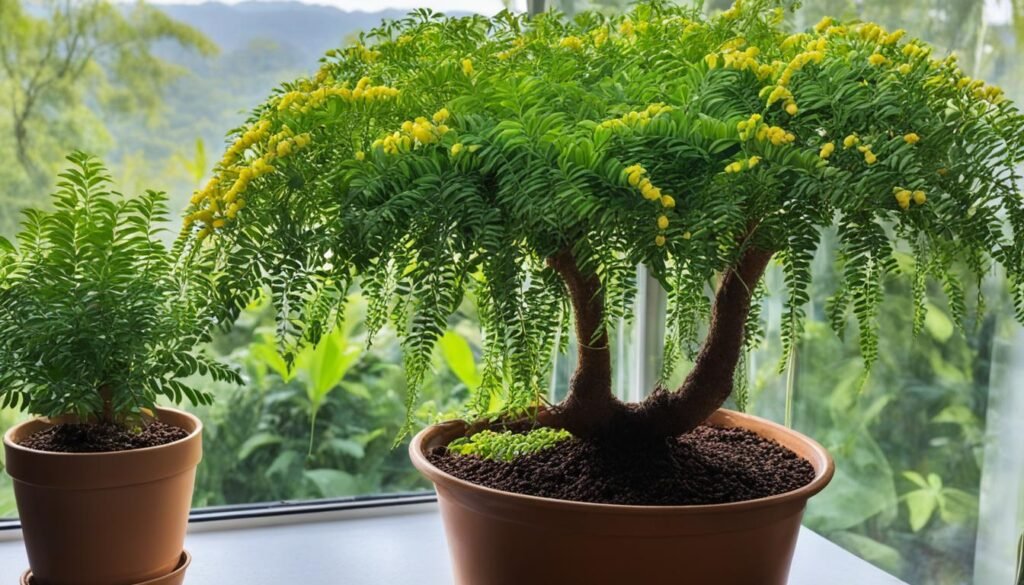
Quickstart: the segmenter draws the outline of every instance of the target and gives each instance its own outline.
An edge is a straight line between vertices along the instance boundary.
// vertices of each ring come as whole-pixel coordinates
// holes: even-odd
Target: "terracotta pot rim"
[[[410,457],[415,467],[433,482],[513,502],[543,507],[549,507],[595,513],[621,513],[649,515],[672,514],[676,515],[745,512],[797,501],[805,501],[823,490],[831,480],[835,471],[833,459],[827,450],[816,441],[798,432],[763,418],[726,409],[720,409],[709,420],[739,423],[748,422],[770,427],[808,446],[816,457],[808,458],[815,471],[815,478],[803,487],[784,493],[757,499],[723,504],[662,506],[656,505],[629,505],[580,502],[513,493],[483,486],[455,477],[439,469],[428,460],[424,452],[425,442],[444,432],[469,426],[462,420],[448,421],[430,426],[417,433],[409,447]],[[740,423],[722,426],[747,426]]]
[[[53,423],[48,417],[35,417],[14,425],[4,433],[3,442],[7,447],[37,457],[41,456],[52,457],[56,459],[67,458],[87,458],[94,459],[114,457],[128,453],[145,453],[170,448],[193,439],[204,431],[201,419],[193,414],[177,408],[167,407],[157,407],[158,411],[180,414],[192,419],[197,426],[183,438],[157,446],[126,450],[97,452],[78,453],[58,452],[39,450],[26,447],[14,441],[12,437],[24,426],[38,422]]]

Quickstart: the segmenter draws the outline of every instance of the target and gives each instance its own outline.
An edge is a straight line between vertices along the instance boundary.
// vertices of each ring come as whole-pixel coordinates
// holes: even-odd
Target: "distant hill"
[[[195,179],[186,172],[181,157],[194,161],[196,140],[203,141],[208,160],[204,166],[208,170],[221,154],[226,133],[244,122],[247,112],[260,103],[282,82],[314,73],[325,50],[346,45],[354,35],[377,26],[382,20],[405,16],[406,11],[346,12],[334,7],[275,1],[271,2],[247,2],[230,5],[219,3],[157,5],[170,16],[202,32],[219,46],[221,52],[214,58],[205,58],[171,44],[156,46],[156,51],[162,58],[181,67],[184,75],[165,89],[163,110],[160,115],[145,121],[112,113],[105,120],[116,145],[109,159],[119,161],[124,174],[132,174],[142,184],[151,184],[155,180],[171,193],[174,209],[180,209],[195,187]],[[130,173],[127,169],[134,165],[137,169]]]
[[[246,49],[255,39],[272,39],[285,49],[291,51],[312,65],[327,49],[340,46],[350,35],[375,27],[385,18],[397,18],[405,15],[404,11],[391,10],[374,12],[345,12],[333,7],[289,2],[246,2],[238,4],[207,3],[194,5],[160,4],[160,8],[172,17],[201,31],[219,45],[224,53]]]

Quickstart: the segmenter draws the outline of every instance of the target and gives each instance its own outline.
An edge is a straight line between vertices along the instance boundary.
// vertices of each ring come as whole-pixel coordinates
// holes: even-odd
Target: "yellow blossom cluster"
[[[387,154],[397,154],[401,152],[410,150],[415,147],[434,143],[449,131],[449,127],[443,123],[448,120],[450,113],[445,107],[433,114],[433,122],[424,117],[419,117],[414,120],[403,122],[400,129],[385,137],[374,141],[370,147],[374,149],[381,148]]]
[[[468,58],[461,59],[461,68],[463,72],[466,76],[470,76],[474,73],[474,69],[472,60]]]
[[[558,46],[561,48],[566,48],[577,51],[583,49],[583,41],[580,37],[576,36],[568,36],[560,39]]]
[[[777,126],[770,126],[762,122],[763,118],[760,114],[754,114],[748,119],[738,123],[739,136],[741,140],[747,140],[754,138],[760,141],[770,141],[774,146],[779,146],[792,143],[796,140],[796,136],[782,128]]]
[[[671,112],[673,108],[663,103],[655,103],[650,105],[644,110],[630,112],[620,117],[604,121],[600,124],[600,127],[613,129],[630,128],[634,128],[638,126],[646,126],[652,119],[660,114]]]
[[[868,59],[869,64],[873,66],[879,66],[887,64],[889,61],[889,59],[883,55],[879,53],[873,53]]]
[[[920,140],[919,134],[913,133],[907,133],[903,138],[906,143],[912,145],[917,144]]]
[[[926,192],[919,190],[912,191],[899,187],[894,187],[893,190],[894,197],[901,208],[905,210],[909,209],[911,202],[922,206],[927,200]]]
[[[647,172],[641,164],[635,164],[625,168],[628,184],[637,189],[646,200],[659,202],[663,209],[672,209],[677,204],[672,196],[662,193],[661,189],[654,186],[646,176]],[[663,213],[658,216],[656,223],[660,233],[655,237],[656,245],[661,246],[665,244],[664,232],[669,226],[669,218]]]
[[[293,91],[283,94],[278,102],[277,107],[279,111],[285,110],[293,106],[303,113],[321,106],[328,98],[336,97],[348,102],[370,102],[394,98],[399,94],[399,90],[391,87],[371,85],[369,77],[363,77],[357,83],[354,90],[344,86],[338,87],[329,87],[323,86],[310,91]]]
[[[760,156],[753,156],[748,159],[734,162],[725,167],[725,173],[730,174],[738,173],[744,170],[751,169],[757,166],[762,160]]]
[[[819,153],[819,157],[824,160],[829,159],[834,152],[836,148],[834,142],[830,142],[823,145]]]
[[[214,230],[225,226],[228,221],[233,219],[247,205],[243,195],[252,181],[277,170],[270,162],[285,157],[308,146],[313,138],[307,133],[295,135],[287,126],[274,135],[269,135],[270,121],[262,120],[233,143],[218,166],[219,173],[208,182],[204,188],[193,195],[191,203],[195,211],[184,218],[187,227],[199,222],[204,226],[197,235],[200,240],[206,237]],[[244,164],[238,164],[245,152],[258,144],[262,147],[262,155]]]
[[[903,46],[902,51],[903,55],[911,58],[926,57],[931,53],[931,47],[923,47],[912,42],[911,42]]]
[[[907,32],[901,29],[890,34],[882,27],[875,23],[868,22],[859,25],[856,29],[864,40],[878,43],[884,45],[891,45],[897,43]]]
[[[601,47],[608,40],[609,36],[608,29],[603,26],[591,32],[591,36],[593,40],[595,47]]]
[[[988,86],[982,81],[965,76],[956,81],[956,85],[957,89],[962,90],[967,89],[975,99],[986,100],[994,104],[998,104],[1005,100],[1004,92],[999,86]]]
[[[877,156],[873,152],[870,145],[863,145],[858,147],[858,149],[864,156],[865,163],[869,165],[874,165],[877,161]]]
[[[820,64],[824,58],[827,45],[827,39],[823,38],[810,41],[806,46],[806,50],[796,55],[785,67],[779,77],[778,82],[778,86],[785,87],[789,85],[793,75],[810,63]]]
[[[705,56],[705,61],[710,69],[717,69],[720,63],[726,69],[751,72],[760,79],[767,79],[774,75],[775,69],[774,65],[760,63],[757,59],[760,51],[758,47],[752,46],[742,51],[733,46],[728,45],[721,49],[722,53],[711,53]]]

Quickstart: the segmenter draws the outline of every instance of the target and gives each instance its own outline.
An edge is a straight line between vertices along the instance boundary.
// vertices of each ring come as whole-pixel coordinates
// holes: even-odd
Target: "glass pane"
[[[44,202],[63,163],[63,154],[78,147],[103,156],[123,192],[134,193],[149,187],[169,192],[174,233],[179,213],[224,150],[224,134],[244,121],[248,110],[263,101],[277,84],[314,72],[324,51],[350,42],[386,18],[402,18],[409,10],[425,8],[456,14],[493,14],[507,7],[525,9],[525,3],[490,0],[390,0],[372,3],[337,0],[320,5],[297,2],[224,4],[159,3],[154,6],[189,28],[147,42],[159,75],[146,76],[127,65],[130,76],[104,60],[91,62],[90,74],[56,80],[57,92],[40,94],[41,107],[26,114],[26,141],[16,140],[16,120],[9,115],[12,73],[0,67],[0,155],[7,162],[0,171],[0,237],[15,234],[19,208]],[[369,349],[362,315],[367,301],[356,293],[348,323],[325,343],[300,355],[296,372],[287,374],[273,344],[273,320],[265,303],[247,309],[233,331],[217,337],[211,349],[246,375],[246,387],[216,386],[214,406],[193,409],[206,424],[205,453],[199,470],[194,502],[196,507],[421,491],[430,487],[411,467],[405,452],[408,440],[394,444],[405,421],[406,390],[398,343],[386,329]],[[454,412],[476,380],[481,338],[471,302],[450,321],[451,330],[435,355],[435,373],[424,387],[422,405],[413,413],[418,427],[444,412]],[[0,9],[0,34],[23,33],[33,42],[2,44],[23,77],[32,73],[34,41],[45,47],[48,16],[76,5],[42,0],[16,0]],[[8,475],[0,472],[0,519],[17,516]],[[25,416],[0,409],[0,428],[7,429]],[[19,6],[27,16],[8,29],[6,8]]]

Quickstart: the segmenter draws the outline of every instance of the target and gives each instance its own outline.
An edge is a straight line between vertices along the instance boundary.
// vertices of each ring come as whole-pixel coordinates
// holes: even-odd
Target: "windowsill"
[[[204,522],[192,524],[186,545],[194,559],[186,577],[188,585],[217,585],[239,583],[250,585],[279,585],[283,583],[302,583],[306,585],[383,585],[395,583],[415,583],[419,585],[449,585],[452,581],[447,550],[436,503],[427,503]],[[864,585],[906,585],[805,528],[801,533],[789,585]],[[21,541],[15,538],[0,542],[0,583],[15,583],[27,565]]]

